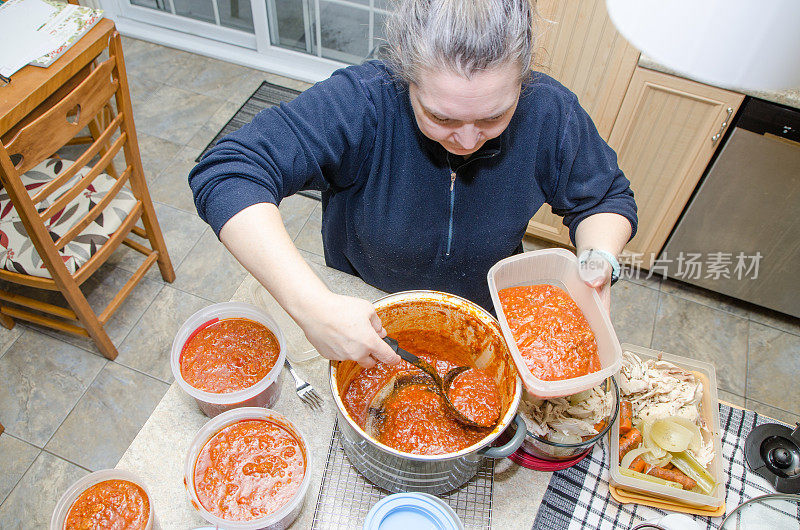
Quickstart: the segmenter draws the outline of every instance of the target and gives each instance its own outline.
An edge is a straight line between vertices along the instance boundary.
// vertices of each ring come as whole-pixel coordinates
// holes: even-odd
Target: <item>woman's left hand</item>
[[[609,263],[599,255],[592,257],[579,265],[579,273],[582,280],[589,286],[596,290],[607,313],[610,315],[610,284],[612,271]]]

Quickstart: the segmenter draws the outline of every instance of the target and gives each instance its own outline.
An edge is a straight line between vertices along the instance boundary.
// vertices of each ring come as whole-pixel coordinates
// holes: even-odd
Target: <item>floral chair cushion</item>
[[[74,274],[103,245],[121,224],[137,202],[129,188],[123,186],[117,195],[93,222],[59,252],[68,270]],[[48,278],[50,274],[33,245],[5,189],[0,189],[0,261],[4,269],[29,275]],[[54,242],[59,239],[108,193],[117,180],[103,172],[85,190],[47,221],[47,228]],[[30,196],[71,165],[71,161],[51,157],[24,174],[21,178]],[[71,179],[38,205],[39,211],[43,211],[65,193],[81,178],[89,172],[90,168],[84,167]]]

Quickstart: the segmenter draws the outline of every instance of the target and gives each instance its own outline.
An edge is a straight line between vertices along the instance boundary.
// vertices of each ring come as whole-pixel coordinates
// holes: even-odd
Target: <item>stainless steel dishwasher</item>
[[[662,251],[657,262],[670,277],[800,318],[800,111],[756,99],[748,99],[714,161],[710,166]]]

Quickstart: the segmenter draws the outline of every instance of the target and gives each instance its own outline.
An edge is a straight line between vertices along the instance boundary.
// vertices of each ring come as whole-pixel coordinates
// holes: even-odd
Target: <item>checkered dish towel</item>
[[[609,453],[605,439],[595,446],[591,454],[575,466],[553,474],[534,522],[533,529],[576,530],[587,528],[605,529],[630,528],[642,522],[659,518],[670,512],[636,504],[618,504],[611,496],[609,490]],[[744,456],[744,445],[746,437],[755,426],[769,422],[754,412],[720,405],[720,428],[722,433],[723,471],[727,477],[726,488],[726,514],[751,498],[775,492],[774,488],[763,478],[748,469]],[[697,522],[709,529],[719,528],[724,518],[693,516]]]

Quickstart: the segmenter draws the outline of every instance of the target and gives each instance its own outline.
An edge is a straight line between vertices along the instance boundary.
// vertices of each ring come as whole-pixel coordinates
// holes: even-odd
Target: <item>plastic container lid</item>
[[[209,417],[213,417],[220,413],[237,407],[252,406],[272,407],[280,395],[281,384],[274,384],[280,375],[286,358],[286,346],[284,334],[272,317],[259,307],[241,302],[226,302],[212,305],[199,310],[186,320],[177,333],[172,345],[170,363],[175,380],[182,389],[196,400],[201,410]],[[277,337],[280,347],[279,354],[275,364],[265,377],[248,388],[228,393],[216,393],[204,391],[191,386],[181,375],[180,360],[184,345],[199,329],[226,318],[246,318],[260,323],[267,327]]]
[[[398,493],[384,498],[374,505],[368,513],[363,526],[364,530],[463,530],[464,526],[452,508],[443,501],[434,496],[423,493]]]
[[[93,485],[110,480],[122,480],[133,483],[143,489],[149,502],[150,510],[145,530],[153,529],[155,522],[155,513],[151,495],[145,483],[136,475],[126,470],[120,469],[105,469],[88,474],[75,482],[66,490],[57,503],[51,518],[50,530],[63,530],[66,518],[72,505],[83,492]]]
[[[720,433],[718,396],[714,365],[704,362],[678,356],[630,344],[622,344],[623,350],[635,354],[643,360],[660,358],[694,374],[703,385],[703,395],[699,413],[705,420],[711,433],[715,455],[707,470],[718,484],[710,495],[670,487],[623,475],[619,471],[619,421],[615,421],[610,432],[610,484],[631,491],[645,493],[658,498],[667,498],[690,506],[700,506],[719,507],[725,502],[726,480],[722,467],[723,456]],[[626,397],[621,392],[620,401]]]
[[[289,419],[274,411],[258,407],[245,407],[227,411],[208,421],[196,434],[189,447],[184,464],[184,483],[191,504],[205,520],[221,528],[233,530],[255,530],[265,528],[279,530],[289,527],[299,514],[303,506],[310,484],[311,471],[314,465],[312,456],[306,439]],[[194,481],[195,464],[202,449],[209,440],[226,426],[245,420],[266,420],[277,424],[295,436],[303,447],[306,459],[304,475],[299,488],[288,502],[272,513],[261,518],[248,521],[233,521],[224,519],[211,513],[202,506],[195,490]]]
[[[622,350],[608,314],[605,310],[597,293],[580,278],[577,257],[570,251],[563,249],[545,249],[512,256],[496,263],[487,273],[487,280],[494,307],[508,346],[526,388],[537,397],[548,398],[568,396],[597,386],[621,368]],[[497,293],[504,288],[548,284],[560,287],[574,300],[586,319],[596,339],[601,367],[597,372],[569,379],[548,381],[535,377],[526,365],[509,326]]]

